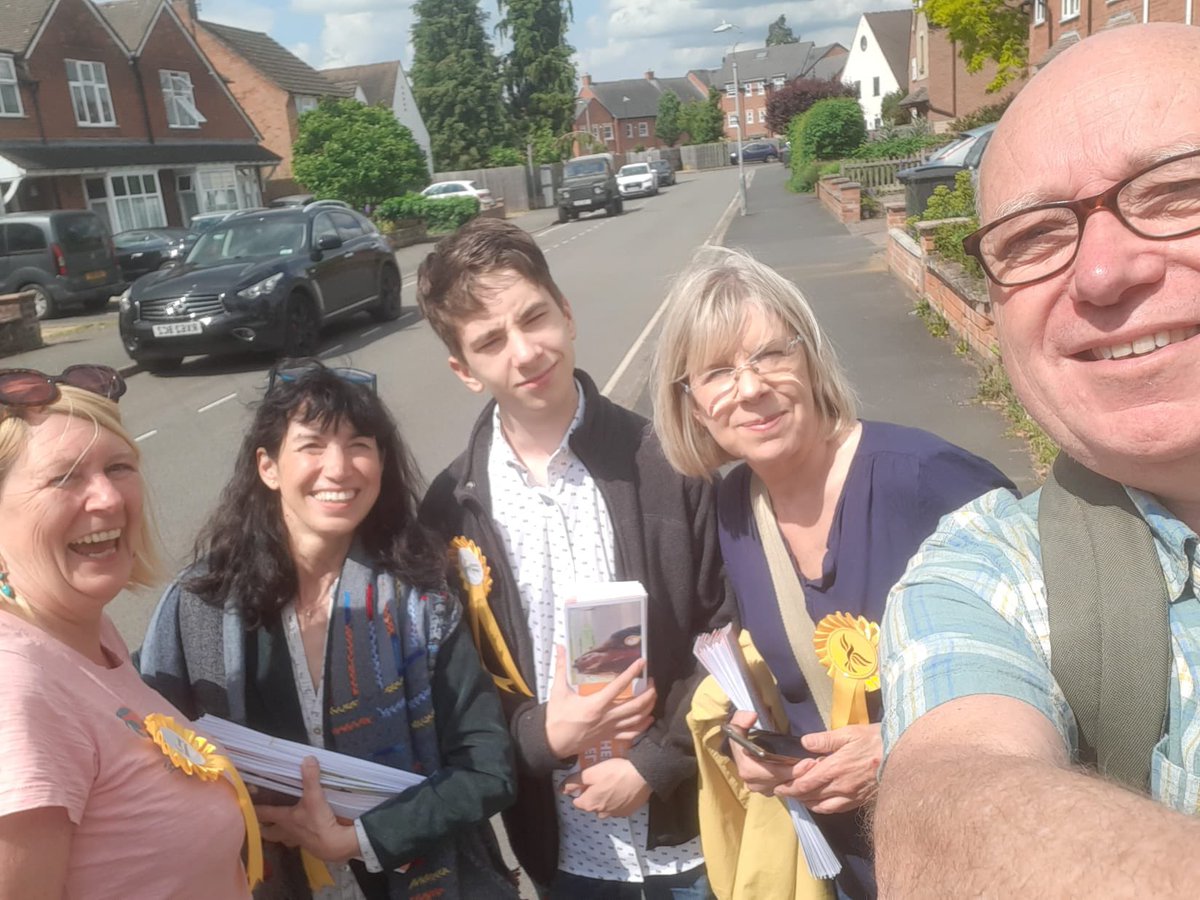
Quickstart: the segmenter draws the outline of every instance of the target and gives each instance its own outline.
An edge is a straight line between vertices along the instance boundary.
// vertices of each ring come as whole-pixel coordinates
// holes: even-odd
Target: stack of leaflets
[[[302,795],[301,763],[308,755],[317,758],[321,771],[320,779],[331,807],[337,815],[347,819],[354,819],[401,792],[422,782],[423,776],[316,747],[270,736],[211,715],[203,715],[193,725],[196,733],[212,741],[235,766],[245,783],[298,798]]]
[[[566,680],[571,688],[584,695],[598,692],[639,659],[647,659],[646,622],[647,593],[640,582],[604,582],[578,585],[574,597],[564,608],[567,667]],[[581,750],[578,757],[581,770],[609,758],[623,757],[628,749],[628,742],[612,740]],[[619,701],[641,692],[646,682],[645,673],[617,697]]]
[[[720,629],[698,636],[694,643],[694,654],[739,711],[752,711],[758,716],[757,727],[769,730],[776,728],[767,704],[757,688],[731,623]],[[841,870],[841,865],[806,807],[794,798],[782,798],[789,812],[810,872],[816,878],[828,879],[836,876]]]

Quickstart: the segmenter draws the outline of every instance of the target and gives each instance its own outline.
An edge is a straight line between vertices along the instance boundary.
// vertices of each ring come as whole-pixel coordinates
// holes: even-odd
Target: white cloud
[[[411,8],[405,7],[400,11],[385,15],[368,12],[325,14],[321,36],[320,68],[356,65],[399,59],[403,61],[406,69],[411,66],[412,53],[410,35],[412,21]]]
[[[267,33],[271,31],[276,21],[276,10],[262,4],[240,2],[236,0],[204,0],[200,5],[200,16],[203,20]]]
[[[314,56],[314,48],[307,42],[300,42],[286,48],[293,54],[310,65],[315,65],[317,61]]]

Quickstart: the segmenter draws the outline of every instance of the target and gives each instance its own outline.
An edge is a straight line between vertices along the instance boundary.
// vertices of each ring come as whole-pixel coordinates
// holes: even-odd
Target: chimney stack
[[[581,77],[582,87],[588,87],[591,85],[592,81],[590,74],[584,73]]]
[[[647,70],[645,73],[645,79],[648,80],[653,81],[655,77],[653,70]]]

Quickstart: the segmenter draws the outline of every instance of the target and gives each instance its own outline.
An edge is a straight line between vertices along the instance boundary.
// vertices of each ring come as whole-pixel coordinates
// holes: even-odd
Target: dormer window
[[[11,117],[18,117],[23,116],[23,111],[17,77],[13,57],[9,56],[0,56],[0,116]]]
[[[173,128],[198,128],[206,119],[197,109],[194,99],[194,90],[189,73],[180,71],[159,70],[160,82],[169,126]]]
[[[295,104],[298,115],[310,111],[317,109],[319,105],[319,101],[317,97],[308,95],[295,95]]]
[[[98,127],[108,127],[117,125],[104,64],[100,62],[65,60],[71,98],[77,124],[81,126]]]

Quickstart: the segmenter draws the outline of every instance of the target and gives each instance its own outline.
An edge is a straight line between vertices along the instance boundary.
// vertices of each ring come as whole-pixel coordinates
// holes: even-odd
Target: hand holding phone
[[[786,765],[792,765],[803,760],[813,758],[817,755],[803,747],[802,737],[765,730],[747,730],[731,723],[722,724],[722,732],[733,742],[737,744],[757,759],[768,762]]]

